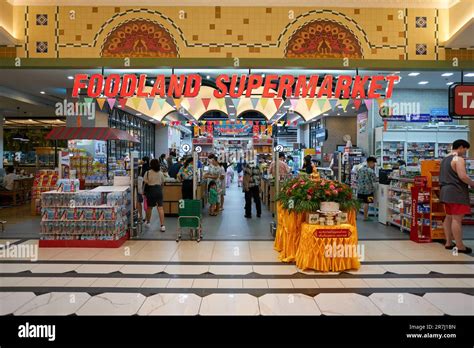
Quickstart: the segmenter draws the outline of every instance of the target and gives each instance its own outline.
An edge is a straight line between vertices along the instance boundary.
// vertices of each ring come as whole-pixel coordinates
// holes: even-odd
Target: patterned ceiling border
[[[101,52],[103,51],[104,47],[105,44],[108,38],[117,28],[126,23],[138,20],[146,21],[148,22],[153,23],[159,26],[169,34],[175,45],[177,52],[177,56],[179,59],[179,47],[174,37],[169,31],[168,29],[161,25],[161,23],[157,21],[151,19],[143,18],[131,18],[119,23],[115,26],[109,32],[104,38],[101,47]]]
[[[290,39],[301,29],[305,26],[312,23],[316,22],[323,19],[317,18],[319,19],[314,19],[310,21],[306,22],[305,22],[293,31],[289,37],[285,45],[284,52],[285,56],[287,54],[288,46],[290,42]],[[326,18],[324,18],[324,21],[327,21],[341,25],[354,35],[361,49],[362,57],[364,56],[364,50],[358,36],[352,30],[342,23],[338,21],[332,19]],[[370,44],[367,40],[367,42],[370,48]]]

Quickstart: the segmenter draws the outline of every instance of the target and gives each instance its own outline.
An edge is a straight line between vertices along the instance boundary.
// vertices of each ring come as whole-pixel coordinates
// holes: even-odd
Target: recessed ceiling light
[[[474,77],[474,73],[467,73],[463,76],[468,77]]]
[[[40,94],[45,94],[45,92],[44,91],[40,91]]]
[[[151,83],[154,84],[156,82],[153,80],[151,80]]]
[[[75,78],[72,76],[68,76],[68,78],[69,80],[73,80]]]
[[[446,77],[451,76],[454,74],[452,73],[443,73],[441,76]]]
[[[210,75],[208,75],[207,74],[206,79],[210,79]]]
[[[417,72],[411,72],[413,73],[409,73],[408,76],[417,76],[421,73]]]
[[[337,113],[337,116],[340,116],[340,113]]]
[[[429,83],[428,81],[421,81],[419,82],[418,83],[418,84],[423,85],[425,85]]]
[[[322,114],[325,116],[326,116],[330,115],[327,113]]]
[[[33,119],[29,119],[28,121],[33,122]]]
[[[341,105],[339,105],[338,108],[341,109],[344,107]]]
[[[143,115],[140,113],[135,114],[138,116],[139,116]]]
[[[453,84],[455,82],[447,82],[446,85],[448,85],[448,86]]]
[[[265,77],[265,74],[260,75],[263,77]]]

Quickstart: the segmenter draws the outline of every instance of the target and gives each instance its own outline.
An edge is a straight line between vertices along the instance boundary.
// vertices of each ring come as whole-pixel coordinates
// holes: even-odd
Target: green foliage
[[[334,181],[323,179],[312,180],[308,175],[302,175],[301,176],[285,181],[282,186],[281,192],[278,194],[277,199],[285,209],[297,212],[313,212],[319,209],[321,202],[339,202],[341,211],[346,211],[354,209],[358,209],[360,205],[358,201],[354,199],[352,189],[347,185]]]

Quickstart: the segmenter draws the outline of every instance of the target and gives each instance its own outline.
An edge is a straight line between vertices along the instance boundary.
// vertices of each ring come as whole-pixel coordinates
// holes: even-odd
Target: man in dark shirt
[[[173,178],[177,179],[177,175],[179,171],[182,166],[182,158],[181,158],[177,160],[177,162],[172,164],[168,171],[169,176]]]
[[[245,167],[244,172],[243,185],[243,189],[245,193],[245,218],[251,218],[251,211],[252,197],[255,203],[257,212],[257,217],[261,218],[261,209],[260,190],[261,172],[258,166],[254,163],[251,163]]]

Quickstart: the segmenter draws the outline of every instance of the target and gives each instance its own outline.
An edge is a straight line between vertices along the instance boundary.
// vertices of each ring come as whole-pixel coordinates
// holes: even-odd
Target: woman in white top
[[[150,170],[148,170],[144,176],[145,189],[144,193],[147,199],[148,207],[146,213],[146,226],[149,226],[152,210],[153,207],[156,206],[159,215],[161,227],[161,232],[165,232],[164,218],[163,201],[163,195],[162,186],[164,182],[165,178],[163,173],[160,169],[160,162],[156,159],[150,160]]]
[[[222,184],[221,175],[222,175],[220,166],[215,155],[211,153],[208,157],[210,163],[209,168],[206,174],[204,174],[203,178],[207,179],[207,183],[208,187],[211,181],[215,181],[216,185],[216,189],[220,196],[221,190],[221,182]]]

